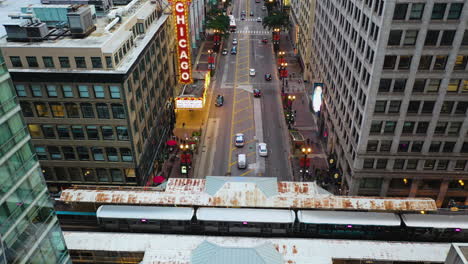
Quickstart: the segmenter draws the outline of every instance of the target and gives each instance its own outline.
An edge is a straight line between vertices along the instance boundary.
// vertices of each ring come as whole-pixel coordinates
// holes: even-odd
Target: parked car
[[[266,73],[265,76],[265,80],[267,81],[271,81],[272,79],[272,77],[270,73]]]
[[[258,22],[262,22],[262,21],[261,17],[258,17],[256,21]]]
[[[235,46],[231,48],[231,53],[232,55],[236,55],[237,53],[237,47]]]
[[[238,43],[237,39],[235,37],[232,42],[233,45],[237,45]]]
[[[228,54],[228,50],[227,49],[223,49],[222,54],[223,55],[227,55]]]
[[[261,91],[261,90],[256,88],[256,89],[253,90],[254,97],[261,97],[262,92]]]
[[[264,157],[268,156],[267,145],[266,143],[259,143],[258,146],[258,150],[259,156]]]
[[[254,16],[254,12],[252,10],[250,13],[250,16]]]
[[[253,68],[249,70],[249,75],[251,76],[255,76],[256,74],[255,68],[254,70]]]

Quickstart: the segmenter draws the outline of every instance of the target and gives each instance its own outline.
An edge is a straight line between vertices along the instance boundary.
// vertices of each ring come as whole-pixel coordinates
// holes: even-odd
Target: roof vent
[[[92,10],[89,6],[73,5],[68,10],[67,16],[70,29],[71,33],[72,33],[72,37],[77,38],[83,38],[87,36],[96,29],[96,27],[93,22],[92,14]]]

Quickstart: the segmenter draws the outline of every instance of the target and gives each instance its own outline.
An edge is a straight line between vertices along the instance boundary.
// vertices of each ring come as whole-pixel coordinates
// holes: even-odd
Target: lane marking
[[[251,115],[250,117],[248,117],[244,119],[234,122],[234,125],[237,124],[247,121],[252,119]]]
[[[244,176],[254,171],[255,170],[250,170],[246,172],[241,174],[240,176]]]
[[[235,114],[237,114],[243,111],[250,109],[250,106],[243,108],[237,111]]]

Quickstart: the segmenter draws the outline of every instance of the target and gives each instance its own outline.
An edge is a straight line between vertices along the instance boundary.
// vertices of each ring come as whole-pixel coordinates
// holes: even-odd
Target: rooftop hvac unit
[[[72,6],[69,10],[67,16],[70,30],[72,34],[72,37],[78,38],[82,38],[87,36],[96,29],[96,27],[93,22],[92,14],[90,6]]]
[[[14,24],[12,23],[10,24],[5,24],[3,25],[5,28],[7,35],[7,41],[27,41],[27,35],[26,28],[21,24],[23,23],[18,23]]]
[[[25,26],[27,35],[28,38],[34,40],[39,40],[43,39],[47,35],[49,31],[46,24],[42,22],[37,22],[39,23],[35,23],[29,24]]]

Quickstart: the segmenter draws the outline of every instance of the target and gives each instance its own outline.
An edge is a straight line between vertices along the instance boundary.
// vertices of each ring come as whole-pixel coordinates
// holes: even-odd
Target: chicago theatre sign
[[[173,13],[175,18],[176,25],[175,27],[176,31],[176,35],[178,60],[178,65],[179,83],[184,84],[189,84],[193,82],[192,76],[191,59],[191,51],[189,29],[189,15],[189,6],[190,0],[172,0],[173,9]]]

